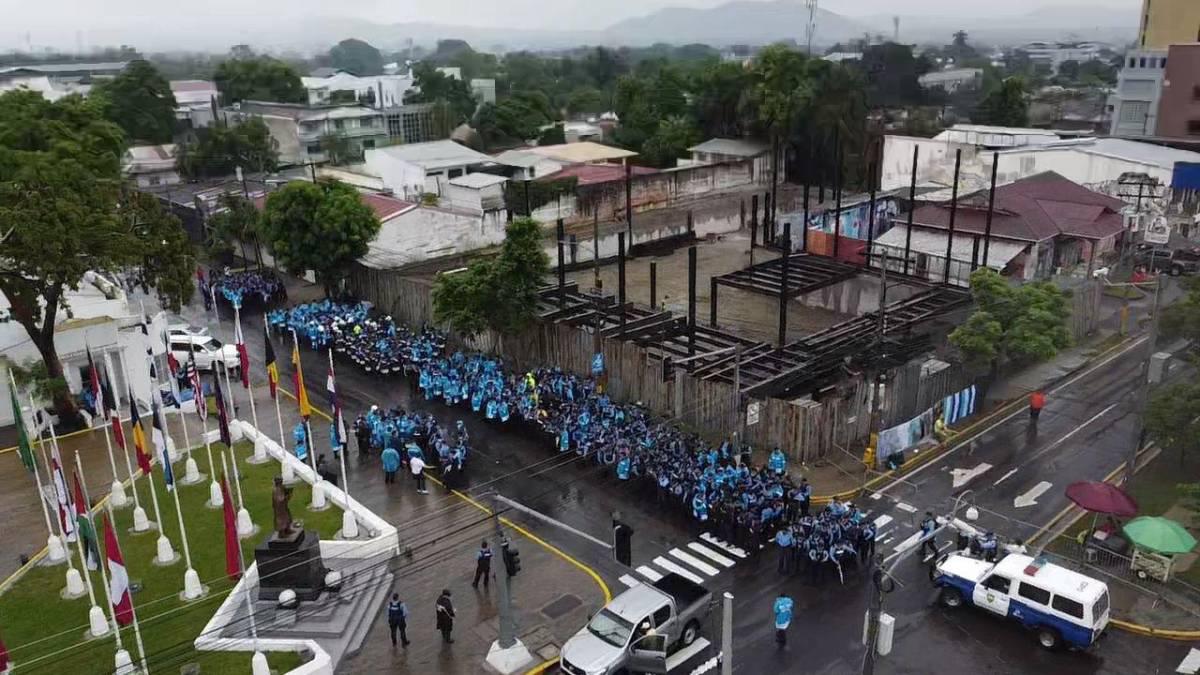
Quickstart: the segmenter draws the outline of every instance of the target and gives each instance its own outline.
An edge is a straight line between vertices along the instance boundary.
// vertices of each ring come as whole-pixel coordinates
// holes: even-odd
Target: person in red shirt
[[[1045,394],[1040,390],[1036,390],[1030,395],[1029,402],[1029,408],[1031,421],[1036,423],[1039,417],[1041,411],[1045,404]]]

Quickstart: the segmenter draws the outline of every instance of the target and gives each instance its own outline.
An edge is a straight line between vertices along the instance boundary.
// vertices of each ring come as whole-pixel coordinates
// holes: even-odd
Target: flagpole
[[[203,589],[198,574],[192,565],[188,540],[179,495],[179,489],[167,483],[167,491],[173,495],[177,513],[177,520],[180,530],[181,542],[186,568],[184,578],[184,589],[182,595],[183,601],[190,601],[200,598],[203,594]],[[161,397],[156,389],[155,394],[157,409],[151,413],[159,415],[158,421],[163,427],[165,437],[167,427]],[[168,440],[164,437],[164,444]]]
[[[298,346],[298,339],[294,328],[291,332],[293,339],[293,351],[296,361],[293,365],[296,369],[301,390],[297,392],[298,403],[305,428],[308,455],[314,476],[311,491],[311,498],[310,509],[317,511],[327,508],[322,478],[317,470],[314,441],[308,416],[304,414],[304,408],[299,399],[302,392],[307,399]]]
[[[114,462],[112,485],[110,489],[110,499],[113,503],[114,508],[122,508],[130,504],[129,498],[126,494],[124,483],[118,478],[118,470]],[[104,406],[107,419],[103,423],[106,443],[107,444],[111,462],[113,454],[111,435],[112,418],[114,413],[119,417],[119,411],[108,411],[107,400]],[[109,390],[119,408],[116,392],[112,390],[115,383],[108,354],[107,351],[101,355],[104,363],[105,375],[109,382]],[[128,470],[129,469],[128,456],[122,447],[122,453]],[[137,497],[135,493],[133,500],[136,508]]]
[[[240,321],[240,306],[235,304],[235,334],[237,338],[237,343],[241,346],[239,350],[239,367],[246,371],[241,373],[244,388],[247,390],[247,395],[249,400],[252,418],[252,423],[255,429],[254,454],[248,461],[255,464],[261,464],[269,461],[265,448],[257,417],[253,386],[249,383],[253,371],[249,367],[249,355]],[[245,363],[241,363],[241,353],[246,353]]]
[[[52,422],[48,425],[52,441],[51,455],[54,459],[57,475],[51,476],[56,492],[56,500],[60,509],[59,522],[65,542],[69,543],[77,537],[77,532],[74,526],[74,514],[71,508],[71,495],[66,481],[65,472],[62,462],[55,429]],[[67,532],[67,521],[72,523],[71,532]]]
[[[136,605],[132,600],[132,593],[130,593],[130,608],[135,637],[135,642],[140,655],[140,661],[143,673],[148,675],[150,672],[147,661],[146,652],[140,630],[136,609]],[[116,522],[110,505],[108,505],[107,509],[110,522]],[[118,536],[114,525],[113,530],[114,537]]]
[[[140,499],[136,485],[137,474],[133,471],[133,467],[130,461],[128,447],[130,440],[126,439],[126,446],[123,451],[130,482],[135,506],[133,514],[133,532],[136,534],[150,531],[150,523],[144,508],[140,504]],[[131,407],[136,405],[124,353],[121,357],[123,375],[124,375],[127,393]],[[119,412],[114,417],[113,424],[122,425]]]
[[[357,521],[353,511],[350,506],[350,494],[346,470],[345,455],[347,445],[340,399],[336,394],[336,380],[334,376],[334,367],[333,351],[332,342],[329,351],[329,368],[334,387],[334,404],[333,408],[335,441],[339,446],[337,453],[340,465],[342,488],[345,498],[345,506],[343,510],[343,516],[342,539],[356,539],[359,534]]]
[[[168,360],[167,374],[170,379],[169,385],[176,402],[176,408],[179,413],[179,418],[185,443],[185,475],[179,482],[184,485],[193,485],[202,481],[202,477],[199,472],[197,464],[192,455],[192,447],[190,443],[190,435],[187,428],[186,416],[183,412],[178,383],[177,373],[171,372],[170,361],[173,357],[170,353],[170,345],[164,333],[164,345],[167,350]],[[164,409],[163,415],[164,433],[168,430],[166,422]],[[176,361],[177,369],[179,365]],[[191,341],[189,337],[189,346]]]
[[[74,568],[71,554],[65,551],[65,557],[68,568],[66,572],[66,585],[63,597],[67,599],[72,599],[80,597],[85,594],[82,577],[78,570]],[[54,478],[52,465],[47,455],[44,442],[39,441],[39,448],[53,487],[56,493],[58,489]],[[55,519],[60,534],[60,538],[63,542],[67,542],[67,537],[60,516]],[[39,428],[39,440],[41,437],[41,433]]]
[[[89,620],[90,624],[89,633],[95,638],[102,637],[108,633],[109,626],[103,611],[97,606],[96,598],[92,584],[83,542],[84,536],[77,536],[76,541],[88,595],[91,606],[89,610]],[[76,509],[82,509],[84,513],[90,513],[90,504],[86,503],[82,505],[77,505]],[[75,451],[75,455],[77,467],[81,467],[78,451]],[[87,501],[85,494],[85,502]]]
[[[115,621],[111,627],[104,612],[96,605],[94,591],[91,585],[90,575],[88,575],[87,581],[90,598],[93,604],[89,611],[89,619],[91,623],[91,634],[95,637],[100,637],[107,634],[110,628],[116,628]],[[97,555],[99,557],[99,536],[92,514],[91,500],[87,490],[83,467],[78,451],[76,449],[75,454],[77,468],[79,473],[78,478],[84,501],[82,517],[86,517],[93,535],[96,539]],[[97,559],[97,564],[101,571],[103,585],[107,589],[108,584],[103,562]],[[117,643],[119,649],[120,645],[119,632],[118,630]],[[83,563],[85,574],[87,574],[87,564]],[[80,547],[82,559],[84,555],[81,542]],[[77,541],[82,542],[82,535]],[[96,630],[103,625],[103,630]]]
[[[48,534],[47,541],[48,561],[55,564],[62,562],[67,557],[62,542],[55,533],[50,520],[49,511],[42,490],[36,457],[30,451],[30,457],[38,500],[40,504]],[[25,423],[25,419],[20,409],[20,403],[16,396],[16,386],[15,379],[10,368],[9,373],[12,389],[12,399],[14,410],[14,417],[16,424],[21,425],[18,431],[25,431],[27,443],[27,431],[28,427]],[[41,432],[39,428],[38,433],[38,444],[40,448],[42,442]],[[34,411],[32,397],[30,397],[31,415]]]
[[[233,470],[232,474],[238,500],[239,504],[239,509],[237,513],[237,529],[239,540],[253,536],[257,530],[245,505],[240,482],[240,472],[237,466],[237,459],[231,448],[230,453],[233,457]],[[223,467],[225,467],[225,457],[222,455]]]
[[[280,439],[280,447],[286,454],[287,448],[282,421],[280,403],[279,404],[278,383],[276,381],[276,392],[274,398],[274,405],[276,412],[278,428]],[[294,484],[295,480],[294,472],[292,467],[286,458],[281,458],[281,467],[283,482],[287,485]],[[270,329],[267,317],[264,313],[265,339],[270,339]],[[278,355],[276,355],[276,373],[278,370]]]
[[[102,423],[103,431],[105,437],[108,456],[113,478],[110,490],[110,498],[115,508],[124,508],[128,503],[128,498],[124,491],[124,487],[119,478],[111,441],[108,430],[107,425]],[[90,351],[90,346],[85,345],[87,353],[90,373],[89,377],[94,378],[92,384],[95,388],[99,388],[99,375]],[[104,399],[103,390],[93,392],[98,395],[95,404],[95,408],[102,417],[107,410],[107,403]]]
[[[245,594],[250,630],[255,649],[252,659],[252,675],[266,675],[270,672],[266,656],[259,650],[258,637],[255,616],[255,610],[252,599],[253,590],[245,576],[244,554],[239,544],[238,548],[238,562],[242,575],[242,579],[245,583]],[[229,470],[225,451],[221,451],[221,455],[224,472],[229,476]],[[235,470],[235,484],[238,482]]]
[[[156,487],[152,472],[153,459],[150,460],[151,471],[146,474],[152,499],[152,503],[160,535],[156,542],[156,555],[154,559],[155,565],[166,566],[174,563],[178,557],[174,551],[171,543],[165,534],[165,524],[162,518]],[[144,427],[141,434],[143,439],[145,438]],[[144,446],[141,451],[145,452]],[[136,405],[135,401],[132,405]]]
[[[193,398],[197,408],[197,413],[201,418],[202,422],[203,436],[210,472],[210,497],[205,506],[215,509],[223,506],[223,496],[216,480],[216,474],[215,467],[207,423],[207,397],[204,393],[198,369],[195,364],[194,351],[194,341],[189,337],[189,363],[187,368],[192,371],[194,379],[193,388],[199,390],[194,392]],[[219,377],[214,364],[213,371],[215,376]],[[206,412],[200,413],[200,406],[204,406]]]
[[[109,614],[108,618],[113,631],[116,645],[116,650],[114,658],[114,675],[132,675],[131,658],[128,651],[124,649],[120,631],[120,625],[116,617],[115,606],[111,593],[111,588],[107,572],[107,555],[99,565],[105,597],[108,604]],[[85,475],[77,453],[76,454],[77,463],[79,467],[81,487],[86,501],[90,504],[90,496],[87,486]],[[100,536],[94,517],[89,509],[89,518],[98,541]]]

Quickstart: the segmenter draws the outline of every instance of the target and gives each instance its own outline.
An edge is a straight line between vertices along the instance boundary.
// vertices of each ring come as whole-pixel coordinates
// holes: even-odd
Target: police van
[[[946,607],[955,608],[971,604],[1020,623],[1036,632],[1040,645],[1051,650],[1062,647],[1087,648],[1097,640],[1109,623],[1109,592],[1105,583],[1038,558],[1011,552],[994,564],[960,552],[954,552],[940,558],[933,571],[933,582],[940,587],[940,600]]]

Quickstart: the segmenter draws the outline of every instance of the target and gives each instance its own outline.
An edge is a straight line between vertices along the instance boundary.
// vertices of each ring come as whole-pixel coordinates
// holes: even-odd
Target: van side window
[[[653,615],[653,623],[654,627],[661,627],[671,619],[671,607],[667,605],[656,611]]]
[[[1009,592],[1011,585],[1011,580],[1005,577],[998,575],[992,575],[985,580],[983,584],[987,589],[1007,594]]]
[[[1056,595],[1053,599],[1051,604],[1052,608],[1070,616],[1081,619],[1083,618],[1083,606],[1081,603]]]
[[[1042,605],[1050,605],[1051,593],[1048,591],[1025,582],[1019,584],[1018,594],[1022,597]]]

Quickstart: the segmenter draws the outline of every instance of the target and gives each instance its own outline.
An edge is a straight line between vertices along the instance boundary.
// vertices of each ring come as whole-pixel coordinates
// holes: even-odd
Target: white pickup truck
[[[672,646],[689,647],[700,635],[701,627],[711,611],[712,595],[707,589],[673,572],[650,584],[636,585],[617,596],[591,618],[588,624],[565,643],[561,651],[560,670],[569,675],[613,675],[630,670],[644,673],[667,674],[667,653]]]

